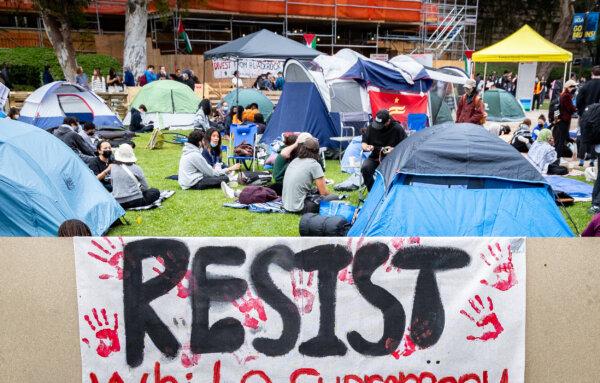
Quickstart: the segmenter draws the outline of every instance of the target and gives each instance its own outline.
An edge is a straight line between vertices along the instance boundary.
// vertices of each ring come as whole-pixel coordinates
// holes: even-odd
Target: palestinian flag
[[[471,78],[472,70],[472,64],[473,66],[472,60],[472,56],[474,52],[473,50],[465,50],[463,58],[465,69],[466,74]]]
[[[303,34],[303,36],[306,42],[307,47],[314,49],[316,49],[316,41],[317,43],[316,35],[314,34]]]
[[[184,28],[181,18],[179,20],[177,34],[178,32],[179,39],[184,41],[185,45],[184,49],[187,54],[192,53],[192,48],[190,40]]]

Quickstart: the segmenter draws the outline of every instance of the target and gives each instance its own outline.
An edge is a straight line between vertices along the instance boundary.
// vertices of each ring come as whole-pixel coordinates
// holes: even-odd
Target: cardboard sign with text
[[[232,78],[235,70],[238,70],[241,78],[255,78],[262,74],[270,73],[275,76],[278,72],[282,72],[285,60],[271,59],[261,59],[246,58],[242,59],[239,59],[236,64],[236,60],[220,59],[215,59],[212,61],[213,65],[214,76],[216,79],[227,78]]]
[[[524,378],[525,338],[525,240],[518,238],[129,238],[76,238],[74,242],[76,265],[83,382],[198,383],[318,382],[355,383],[379,382],[494,383],[522,382]]]

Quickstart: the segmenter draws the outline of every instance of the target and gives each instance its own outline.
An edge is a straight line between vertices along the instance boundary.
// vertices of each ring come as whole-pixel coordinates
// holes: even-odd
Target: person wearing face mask
[[[88,146],[91,151],[94,151],[96,147],[96,140],[97,142],[96,131],[95,126],[93,122],[85,122],[83,128],[78,134],[82,137],[84,141]]]
[[[77,132],[79,125],[76,118],[72,117],[65,117],[61,126],[54,130],[53,134],[71,148],[74,152],[78,154],[83,161],[87,164],[95,156],[94,151]]]
[[[204,137],[203,144],[203,148],[202,155],[206,160],[211,167],[216,170],[220,170],[226,167],[222,162],[221,153],[221,136],[218,130],[214,128],[209,128]]]
[[[536,140],[539,133],[542,129],[548,129],[549,125],[544,114],[541,114],[538,118],[537,125],[533,127],[532,131],[531,132],[532,139],[535,141]]]
[[[471,123],[479,125],[483,125],[485,118],[485,110],[484,103],[478,95],[476,88],[476,82],[470,78],[464,86],[465,93],[461,98],[458,104],[457,111],[457,123]]]
[[[566,82],[565,87],[560,97],[559,112],[558,123],[553,130],[553,135],[556,151],[559,159],[566,156],[567,150],[566,146],[569,139],[569,132],[571,124],[572,116],[577,110],[573,102],[573,98],[577,85],[576,81],[570,80]]]
[[[110,163],[112,155],[112,149],[111,145],[109,141],[104,140],[99,142],[96,147],[98,155],[88,164],[89,167],[108,192],[112,192],[113,188],[111,182],[110,176],[111,170],[112,165]]]

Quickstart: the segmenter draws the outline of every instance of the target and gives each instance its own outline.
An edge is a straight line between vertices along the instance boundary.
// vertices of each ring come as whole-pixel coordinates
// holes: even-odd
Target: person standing
[[[461,98],[458,104],[457,111],[457,116],[456,123],[471,123],[480,125],[484,122],[485,114],[485,107],[483,102],[479,96],[476,87],[476,82],[470,78],[464,86],[465,93]]]
[[[556,144],[556,151],[559,159],[565,156],[566,152],[566,146],[569,138],[569,134],[572,116],[577,110],[573,102],[573,95],[578,84],[572,80],[566,82],[565,87],[560,96],[559,111],[558,124],[554,127],[553,132],[554,140]]]
[[[93,75],[91,81],[91,90],[94,92],[106,92],[106,82],[104,78],[101,73],[100,68],[94,68],[93,73]]]
[[[587,81],[578,91],[576,102],[576,106],[580,117],[583,117],[586,108],[591,105],[600,102],[600,66],[594,66],[592,69],[592,73],[590,81]],[[585,148],[581,148],[582,154],[585,153],[583,158],[584,160],[585,154],[592,154],[592,162],[594,158],[594,152],[593,148],[587,145],[581,144]],[[579,129],[582,129],[581,125]]]
[[[534,111],[536,108],[536,104],[538,110],[541,109],[542,102],[541,98],[542,88],[542,81],[540,81],[539,77],[536,76],[534,87],[533,98],[532,106],[531,110]]]
[[[367,189],[370,191],[374,183],[374,177],[375,171],[385,156],[391,152],[395,147],[407,137],[406,133],[401,125],[391,117],[388,110],[382,109],[377,112],[376,117],[366,130],[362,137],[362,151],[371,153],[369,157],[365,160],[361,168],[361,172]]]
[[[46,65],[45,64],[44,69],[42,76],[43,85],[45,85],[54,82],[54,80],[52,75],[50,72],[50,65]]]
[[[233,77],[231,80],[232,84],[234,88],[242,88],[244,87],[243,84],[241,77],[240,79],[239,71],[237,70],[233,72]]]
[[[76,84],[80,85],[82,87],[87,90],[89,90],[88,78],[86,74],[83,71],[82,66],[78,66],[76,72]]]

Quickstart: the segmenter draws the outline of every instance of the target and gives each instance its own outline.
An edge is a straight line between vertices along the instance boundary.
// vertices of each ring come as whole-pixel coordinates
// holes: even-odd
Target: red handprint
[[[243,325],[254,330],[258,329],[261,321],[264,322],[268,319],[267,318],[263,303],[259,298],[254,297],[249,289],[246,294],[246,298],[242,297],[232,302],[233,306],[237,308],[240,312],[244,314],[244,320]],[[249,314],[252,312],[255,312],[255,316]]]
[[[484,328],[490,324],[494,329],[490,328],[480,336],[469,335],[466,339],[471,341],[478,340],[485,341],[497,338],[504,330],[496,314],[493,312],[494,308],[493,303],[490,297],[487,297],[488,307],[485,306],[480,296],[476,295],[474,299],[469,299],[469,303],[473,311],[470,315],[466,310],[461,310],[460,313],[476,324],[477,327]]]
[[[120,344],[117,329],[118,331],[118,314],[114,312],[114,327],[110,328],[108,319],[106,309],[101,309],[101,313],[103,321],[101,321],[98,315],[97,309],[93,307],[92,312],[93,316],[97,324],[97,326],[93,324],[88,314],[84,315],[84,318],[88,324],[91,330],[95,332],[95,336],[99,341],[96,351],[98,355],[105,358],[109,356],[111,353],[120,351]],[[89,340],[83,337],[82,341],[89,345]]]
[[[403,338],[404,342],[401,351],[399,343],[397,348],[390,353],[394,358],[398,360],[402,357],[407,357],[411,355],[417,351],[417,347],[414,343],[409,334],[411,328],[409,328],[407,334],[406,332]],[[391,349],[393,343],[391,339],[386,340],[386,348]]]
[[[306,279],[302,270],[292,270],[291,274],[292,294],[301,314],[307,314],[312,311],[315,298],[315,291],[314,293],[315,286],[313,283],[314,271],[308,273]]]
[[[507,252],[503,251],[499,243],[496,243],[495,246],[488,245],[489,255],[482,253],[480,255],[481,259],[485,262],[486,265],[493,268],[492,270],[496,277],[496,281],[489,281],[484,279],[479,282],[485,285],[489,285],[501,291],[506,291],[518,283],[517,281],[512,260],[512,253],[510,244],[507,245]]]
[[[182,280],[177,283],[177,292],[178,290],[177,296],[183,299],[189,298],[190,292],[191,270],[187,270]],[[158,274],[160,274],[165,271],[156,267],[153,267],[153,271]],[[157,261],[164,267],[164,259],[161,257],[156,257]],[[186,281],[187,287],[186,287],[183,282]]]
[[[395,253],[396,252],[402,249],[406,246],[416,245],[420,245],[420,237],[411,237],[407,238],[399,237],[391,239],[391,244],[392,248],[389,255],[388,259],[385,264],[385,271],[390,272],[394,270],[399,273],[402,269],[392,266],[392,260]]]
[[[95,240],[91,240],[91,244],[104,254],[104,255],[91,251],[87,253],[91,257],[109,265],[116,270],[116,276],[107,274],[103,274],[99,275],[99,278],[104,280],[112,278],[123,279],[123,270],[121,264],[123,256],[123,248],[125,244],[122,238],[118,237],[120,248],[119,248],[107,237],[103,237],[103,240],[108,244],[103,246]]]
[[[200,354],[195,354],[191,352],[191,348],[190,343],[185,343],[182,347],[181,356],[180,358],[182,366],[185,368],[190,368],[195,366],[199,363],[201,356]]]

